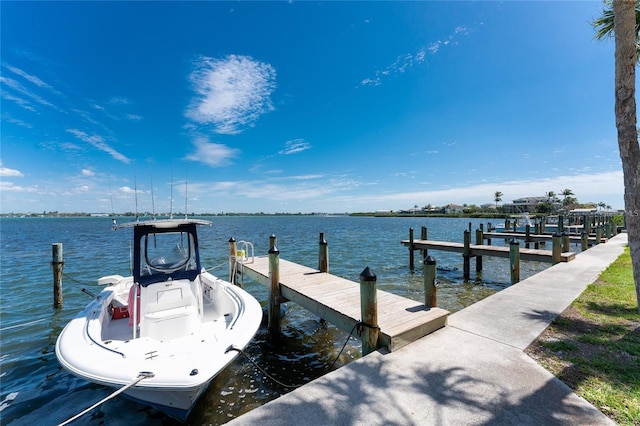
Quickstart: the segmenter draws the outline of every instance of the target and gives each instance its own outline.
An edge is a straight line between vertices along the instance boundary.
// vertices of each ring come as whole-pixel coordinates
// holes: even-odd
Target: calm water
[[[6,425],[58,424],[110,394],[112,390],[77,379],[60,368],[54,352],[56,338],[66,323],[89,302],[89,297],[80,291],[83,287],[96,294],[102,289],[95,283],[99,277],[111,274],[129,275],[130,230],[110,231],[111,218],[13,218],[0,220],[0,421]],[[412,272],[408,266],[408,251],[399,241],[408,238],[409,227],[413,227],[418,238],[421,226],[428,226],[429,239],[461,242],[470,221],[475,231],[481,221],[465,219],[285,216],[281,217],[213,217],[214,227],[200,228],[202,266],[223,277],[228,277],[226,258],[229,237],[253,242],[256,255],[267,254],[270,234],[275,234],[281,258],[317,268],[318,236],[323,231],[328,242],[330,272],[357,282],[360,273],[367,265],[377,274],[378,288],[419,301],[423,300],[423,281],[421,267]],[[286,384],[305,383],[326,373],[349,336],[293,304],[283,322],[283,336],[279,342],[269,342],[262,328],[247,349],[256,362]],[[291,390],[270,381],[240,356],[229,368],[219,375],[199,401],[189,420],[189,424],[222,424]],[[461,254],[429,252],[438,261],[438,305],[451,311],[457,311],[509,285],[509,259],[484,258],[484,272],[476,277],[472,260],[472,282],[463,282]],[[118,397],[78,420],[75,424],[172,425],[175,421],[154,410]],[[52,308],[51,244],[63,242],[65,266],[63,278],[64,308],[57,310]],[[361,356],[359,342],[352,337],[334,369]],[[536,262],[521,262],[521,279],[525,278],[549,266]],[[254,282],[245,282],[245,288],[265,306],[267,290]],[[502,240],[494,240],[493,245],[504,244]]]

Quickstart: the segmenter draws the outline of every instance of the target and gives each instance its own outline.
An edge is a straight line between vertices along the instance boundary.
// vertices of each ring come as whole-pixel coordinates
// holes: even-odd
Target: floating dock
[[[348,333],[353,331],[355,325],[361,321],[360,284],[340,277],[279,258],[279,277],[280,293],[283,298],[297,304]],[[426,308],[425,304],[377,289],[377,321],[379,329],[378,345],[392,352],[445,326],[449,312],[437,307]],[[269,267],[269,256],[258,256],[249,261],[237,263],[238,271],[245,276],[269,288],[271,281]]]

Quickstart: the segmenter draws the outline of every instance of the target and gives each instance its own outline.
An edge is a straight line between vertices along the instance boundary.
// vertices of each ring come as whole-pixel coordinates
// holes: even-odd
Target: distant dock
[[[469,229],[464,231],[463,243],[431,240],[427,239],[427,228],[423,226],[420,239],[415,239],[413,227],[409,231],[409,239],[400,242],[409,248],[409,267],[414,268],[415,251],[420,250],[426,259],[429,250],[461,253],[463,257],[463,279],[470,280],[470,259],[475,257],[476,272],[481,272],[483,267],[483,257],[488,256],[506,258],[510,259],[511,283],[513,284],[520,281],[520,260],[547,262],[555,264],[561,262],[568,262],[575,259],[575,253],[569,251],[569,235],[556,233],[550,237],[552,242],[552,250],[540,250],[537,241],[534,249],[529,248],[530,237],[529,226],[525,234],[512,233],[508,246],[491,246],[491,236],[508,239],[508,233],[490,233],[486,235],[481,227],[475,231],[476,244],[471,244],[471,223]],[[517,238],[525,238],[525,248],[521,249]],[[489,245],[484,245],[485,238]],[[581,241],[586,244],[585,238]]]
[[[429,240],[414,240],[412,244],[414,249],[427,250],[435,250],[449,252],[454,252],[464,254],[468,249],[468,256],[472,257],[485,256],[489,256],[505,258],[510,258],[511,247],[501,246],[495,246],[470,244],[466,250],[464,243]],[[523,248],[519,250],[520,260],[526,260],[544,262],[554,262],[552,250],[531,249]],[[560,253],[560,262],[567,262],[572,260],[576,257],[574,252]],[[401,243],[407,247],[411,244],[409,240],[402,240]],[[493,235],[503,237],[502,233],[493,233]],[[509,238],[505,234],[503,238]]]

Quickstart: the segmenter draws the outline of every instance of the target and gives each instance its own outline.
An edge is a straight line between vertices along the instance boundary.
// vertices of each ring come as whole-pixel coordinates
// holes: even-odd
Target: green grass
[[[627,247],[625,252],[603,272],[596,282],[590,285],[550,327],[549,334],[553,338],[548,341],[540,340],[536,343],[538,351],[543,353],[540,363],[571,387],[579,395],[586,399],[617,423],[623,425],[640,425],[640,319],[633,280],[630,254]]]

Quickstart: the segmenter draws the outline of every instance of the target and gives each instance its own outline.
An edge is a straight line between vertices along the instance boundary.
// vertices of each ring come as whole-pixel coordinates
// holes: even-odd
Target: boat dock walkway
[[[360,322],[361,315],[360,294],[360,284],[340,277],[279,258],[280,293],[283,297],[297,304],[348,333],[352,331],[355,324]],[[444,326],[449,312],[443,309],[435,307],[427,310],[422,303],[377,289],[378,323],[380,328],[379,345],[394,351]],[[253,257],[253,263],[246,262],[238,264],[241,273],[250,278],[266,286],[270,286],[269,263],[269,256]]]
[[[349,425],[577,425],[614,425],[612,421],[529,357],[523,352],[548,326],[562,312],[622,253],[627,242],[627,234],[623,233],[578,254],[574,261],[558,263],[539,273],[449,316],[448,325],[411,344],[391,353],[380,349],[228,422],[229,426],[246,425],[284,426]]]
[[[422,240],[416,239],[412,244],[410,240],[402,240],[401,243],[406,246],[413,246],[414,249],[432,250],[461,253],[465,254],[465,247],[464,243],[430,240]],[[510,248],[503,246],[479,245],[469,244],[469,257],[484,256],[490,256],[508,258],[510,257]],[[552,250],[548,250],[521,248],[519,250],[520,259],[527,260],[545,262],[553,262],[553,254]],[[560,257],[560,262],[567,262],[575,259],[575,253],[571,252],[563,252]],[[506,235],[501,232],[500,235]]]

